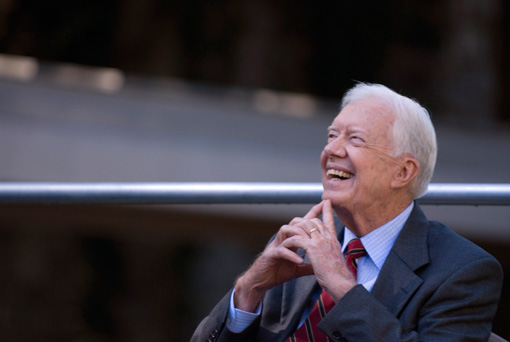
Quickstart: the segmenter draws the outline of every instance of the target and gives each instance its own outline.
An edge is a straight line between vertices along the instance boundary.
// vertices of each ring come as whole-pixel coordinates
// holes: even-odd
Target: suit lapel
[[[372,291],[373,295],[382,303],[397,317],[409,299],[422,283],[422,279],[414,273],[416,270],[429,262],[429,258],[427,245],[428,227],[428,221],[418,205],[415,203],[414,209],[396,241],[385,262],[382,268]]]
[[[312,275],[299,278],[294,281],[284,284],[284,296],[282,304],[282,317],[288,317],[287,315],[292,314],[293,318],[289,323],[289,325],[293,330],[298,324],[302,313],[309,303],[310,299],[317,284],[316,277]]]

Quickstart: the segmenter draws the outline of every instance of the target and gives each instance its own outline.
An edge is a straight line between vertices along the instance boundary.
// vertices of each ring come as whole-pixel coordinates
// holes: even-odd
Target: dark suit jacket
[[[414,208],[391,250],[370,293],[362,286],[358,285],[346,294],[325,317],[318,326],[333,340],[355,342],[438,341],[487,341],[491,331],[491,323],[496,311],[501,290],[503,275],[499,263],[489,254],[440,223],[428,221],[416,202]],[[230,293],[224,297],[198,327],[190,341],[283,341],[295,330],[317,284],[314,275],[296,279],[271,289],[264,296],[261,316],[241,334],[231,333],[225,326],[228,315]],[[343,228],[338,237],[343,241]]]

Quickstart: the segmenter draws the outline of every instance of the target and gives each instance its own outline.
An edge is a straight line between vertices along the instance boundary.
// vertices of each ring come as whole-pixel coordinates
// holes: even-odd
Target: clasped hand
[[[325,200],[312,208],[303,218],[295,218],[287,225],[282,226],[276,235],[275,239],[270,243],[253,264],[236,282],[236,290],[234,299],[236,307],[242,310],[254,312],[266,291],[271,288],[298,277],[314,274],[321,287],[326,290],[336,303],[342,296],[356,284],[353,276],[347,268],[335,228],[332,208],[330,200]],[[306,263],[303,258],[297,254],[297,249],[303,249],[310,261]],[[322,215],[322,220],[318,218]]]

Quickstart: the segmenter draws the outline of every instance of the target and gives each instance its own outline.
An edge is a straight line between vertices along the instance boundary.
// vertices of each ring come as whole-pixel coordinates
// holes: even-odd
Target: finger
[[[321,235],[321,232],[319,228],[312,228],[309,232],[310,237],[312,237],[312,234],[315,233]]]
[[[298,249],[303,249],[306,253],[313,245],[314,244],[310,238],[304,238],[300,236],[293,236],[283,241],[280,245],[280,247],[283,247],[295,252]]]
[[[304,217],[304,219],[307,219],[318,218],[322,211],[323,202],[321,202],[310,209],[310,210]]]
[[[327,237],[322,234],[325,233],[325,230],[323,222],[319,219],[317,218],[310,220],[311,224],[311,228],[312,226],[315,228],[310,229],[309,233],[310,237],[314,237],[312,236],[318,237],[322,236]]]
[[[315,232],[319,232],[320,234],[322,223],[323,222],[318,222],[314,221],[319,219],[315,219],[313,220],[304,220],[297,225],[297,227],[300,227],[305,233],[311,237],[312,233]]]
[[[290,221],[289,225],[296,225],[303,221],[304,219],[300,217],[296,217],[294,218]]]
[[[278,248],[278,250],[276,254],[277,258],[281,259],[286,260],[295,264],[300,265],[304,263],[304,259],[301,257],[294,251],[288,248]]]
[[[322,219],[325,227],[329,234],[336,236],[335,222],[334,219],[332,207],[330,200],[325,200],[324,203],[322,213]]]
[[[299,235],[297,236],[308,237],[307,231],[306,231],[302,228],[298,226],[283,225],[278,232],[277,237],[282,241],[292,236]]]
[[[304,263],[304,259],[295,252],[300,246],[299,240],[303,240],[304,239],[298,236],[293,237],[289,238],[284,241],[277,247],[271,250],[269,255],[271,259],[283,259],[288,261],[299,265]]]

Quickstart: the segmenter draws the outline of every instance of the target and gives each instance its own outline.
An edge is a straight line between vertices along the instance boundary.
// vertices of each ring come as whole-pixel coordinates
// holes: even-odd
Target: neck
[[[350,208],[349,209],[343,208],[333,208],[336,214],[343,224],[349,228],[357,237],[361,238],[395,218],[411,204],[412,200],[408,200],[395,203],[393,205],[381,206],[370,208]]]

